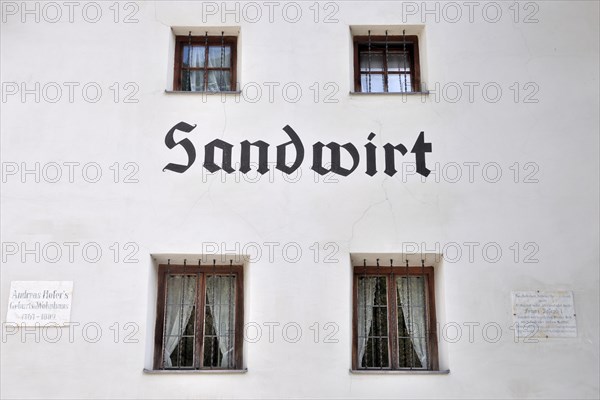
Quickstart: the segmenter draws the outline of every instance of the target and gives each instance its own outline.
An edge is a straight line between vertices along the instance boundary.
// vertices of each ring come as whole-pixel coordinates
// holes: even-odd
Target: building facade
[[[597,398],[599,391],[599,119],[599,4],[593,1],[479,2],[178,2],[3,2],[1,31],[2,291],[1,395],[5,398]]]

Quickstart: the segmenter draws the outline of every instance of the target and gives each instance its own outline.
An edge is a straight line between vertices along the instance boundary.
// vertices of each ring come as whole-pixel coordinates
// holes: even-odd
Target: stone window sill
[[[243,374],[249,371],[246,369],[197,369],[184,369],[180,370],[174,369],[159,370],[145,369],[142,371],[146,374],[158,374],[156,375],[165,374]]]
[[[377,369],[367,370],[356,370],[350,369],[350,374],[367,375],[446,375],[450,373],[450,370],[439,370],[435,371],[427,370],[382,370]]]
[[[407,95],[405,96],[422,95],[429,95],[430,91],[420,91],[416,92],[363,92],[350,92],[350,95],[355,96],[353,95],[362,96],[380,96],[382,95],[387,96],[400,96]]]
[[[242,93],[241,91],[187,91],[183,91],[165,90],[166,95],[167,94],[178,94],[199,95],[238,95]]]

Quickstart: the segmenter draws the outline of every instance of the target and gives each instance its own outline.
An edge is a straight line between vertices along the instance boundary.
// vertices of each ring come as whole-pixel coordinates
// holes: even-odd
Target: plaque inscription
[[[576,316],[574,305],[573,293],[570,291],[516,291],[511,293],[512,297],[512,309],[517,337],[528,338],[558,338],[577,337]]]
[[[64,326],[70,322],[71,306],[73,286],[73,281],[12,281],[11,283],[6,321],[8,323],[13,323],[23,326]]]

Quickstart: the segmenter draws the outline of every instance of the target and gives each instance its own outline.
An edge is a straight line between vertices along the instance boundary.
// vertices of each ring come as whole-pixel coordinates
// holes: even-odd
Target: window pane
[[[359,368],[389,368],[388,337],[384,338],[370,338],[367,344],[367,348],[361,364]]]
[[[196,275],[169,275],[167,278],[167,305],[195,304]],[[187,290],[192,290],[192,296],[190,296]]]
[[[212,91],[216,92],[223,91],[227,91],[231,90],[230,85],[231,74],[230,71],[208,71],[208,91]]]
[[[375,92],[379,93],[384,92],[384,83],[382,74],[370,74],[370,85],[369,82],[369,74],[361,74],[361,88],[362,92]]]
[[[204,332],[204,367],[234,368],[235,364],[234,355],[235,321],[235,289],[236,287],[235,276],[224,276],[214,275],[208,277],[206,283],[205,331]]]
[[[388,74],[388,92],[395,92],[393,93],[402,92],[413,92],[411,85],[411,79],[410,75],[406,74]]]
[[[388,60],[387,58],[388,66],[388,71],[396,71],[394,72],[402,71],[406,71],[406,72],[410,71],[410,60],[408,52],[407,53],[401,52],[394,52],[390,51],[388,54]]]
[[[209,46],[208,63],[208,68],[221,68],[219,67],[228,68],[231,66],[231,48],[227,45],[222,48],[221,46]],[[221,53],[223,48],[223,54]]]
[[[197,45],[192,46],[192,50],[190,54],[190,45],[184,45],[182,55],[182,63],[183,67],[189,67],[190,65],[193,67],[204,67],[205,63],[205,46],[195,46]]]
[[[398,317],[398,341],[399,367],[404,368],[427,368],[428,363],[427,330],[426,289],[426,277],[420,276],[414,276],[408,277],[405,276],[396,278],[397,291]]]
[[[411,339],[407,338],[399,338],[399,368],[423,368],[420,360],[417,354],[414,349]]]
[[[172,368],[190,368],[194,366],[194,345],[195,341],[193,336],[185,336],[180,339],[177,346],[174,350],[170,357]]]
[[[217,337],[211,336],[205,336],[204,345],[204,352],[203,363],[204,367],[209,368],[219,368],[221,364],[222,358],[222,354],[219,348],[219,345]]]
[[[360,52],[360,65],[361,71],[383,71],[384,61],[384,55],[382,52],[378,52],[370,51],[372,52],[365,51]]]
[[[373,314],[372,331],[373,336],[387,336],[387,306],[374,306],[373,310]]]
[[[165,368],[172,368],[189,367],[193,366],[195,352],[194,341],[195,333],[196,309],[195,305],[196,299],[196,275],[168,275],[167,280],[166,307],[165,312],[165,326],[163,342],[163,364]]]
[[[181,79],[181,90],[186,91],[204,91],[204,72],[195,70],[190,71],[188,70],[182,70]]]
[[[358,278],[358,291],[357,295],[358,299],[358,330],[357,334],[358,342],[358,354],[359,368],[389,368],[388,325],[387,290],[387,281],[385,277],[373,277],[365,276]]]

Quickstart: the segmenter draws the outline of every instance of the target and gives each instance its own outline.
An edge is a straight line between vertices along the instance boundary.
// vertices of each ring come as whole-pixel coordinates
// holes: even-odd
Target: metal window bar
[[[179,333],[181,334],[181,338],[178,344],[177,345],[178,352],[177,353],[177,367],[181,367],[181,356],[182,348],[181,343],[183,339],[183,319],[181,316],[179,319]],[[180,307],[180,315],[183,316],[184,314],[183,310],[185,290],[181,290]],[[185,288],[185,282],[188,276],[184,276],[181,283],[182,288]]]
[[[401,79],[401,76],[404,75],[404,93],[408,92],[407,91],[407,87],[406,82],[407,84],[406,74],[407,70],[406,63],[408,56],[408,54],[406,50],[406,39],[405,30],[403,30],[403,62],[404,66],[403,70],[404,74],[399,74],[399,79]]]
[[[396,279],[395,278],[393,270],[393,259],[390,259],[390,270],[389,279],[390,283],[389,286],[389,290],[394,289],[394,291],[393,295],[397,297],[397,294],[396,283],[392,284],[392,281]],[[397,321],[394,321],[395,325],[396,323],[394,330],[397,330],[398,325]],[[391,336],[390,332],[390,328],[388,325],[388,336]],[[393,347],[392,346],[389,350],[390,355],[391,354]],[[393,338],[393,340],[396,340],[396,344],[398,342],[397,338]],[[392,315],[391,314],[390,311],[388,309],[388,314]],[[390,366],[394,367],[393,366],[390,361]],[[391,306],[395,303],[393,303],[388,306]],[[392,318],[388,318],[389,321]]]
[[[368,91],[370,94],[371,90],[371,32],[369,29],[368,34],[368,49],[367,72]]]
[[[408,352],[406,348],[406,340],[401,335],[406,336],[406,332],[407,328],[404,318],[404,312],[402,306],[402,297],[399,292],[396,296],[398,299],[398,307],[395,309],[398,313],[398,322],[402,321],[404,329],[403,332],[398,331],[399,338],[403,338],[402,343],[402,347],[403,363],[402,367],[405,367]],[[400,276],[400,284],[401,286],[404,279],[404,276]],[[405,289],[401,287],[400,290],[404,291]],[[408,259],[405,264],[408,266]],[[396,293],[398,290],[396,287]],[[395,282],[398,283],[398,280]],[[400,352],[400,349],[397,351]]]
[[[205,275],[199,272],[197,275],[196,290],[195,302],[196,302],[195,310],[194,337],[194,366],[196,369],[200,369],[203,362],[202,358],[202,354],[200,351],[201,347],[198,347],[197,344],[199,342],[197,338],[200,333],[200,328],[199,323],[205,324],[203,318],[201,322],[198,318],[201,316],[204,316],[203,310],[197,310],[203,304],[203,300],[199,297],[205,295],[202,291],[202,286],[206,284],[206,279]],[[201,259],[198,259],[198,267],[202,266],[201,265]],[[202,327],[202,333],[204,336],[204,327]],[[205,339],[202,336],[201,340]]]
[[[374,323],[373,319],[376,315],[375,311],[377,308],[375,305],[375,299],[377,298],[378,284],[379,283],[377,278],[375,278],[375,282],[374,295],[372,309],[372,320],[370,332],[372,337],[367,336],[365,345],[368,345],[370,339],[372,339],[371,346],[370,345],[371,353],[371,365],[373,365],[375,357],[374,355],[376,338],[374,334],[375,334]],[[365,315],[365,326],[366,324],[366,313]],[[366,292],[366,285],[365,290]]]
[[[390,258],[390,291],[392,287],[394,290],[394,294],[393,294],[397,299],[398,294],[397,283],[395,282],[396,278],[394,275],[394,260]],[[396,324],[396,325],[394,329],[396,332],[398,329],[398,322],[397,320],[393,322]],[[397,337],[392,339],[396,341],[397,345],[398,343],[398,339]],[[396,315],[398,310],[398,305],[396,303]],[[390,350],[390,354],[392,352],[393,346]],[[391,336],[391,335],[388,330],[388,335]],[[398,345],[398,352],[400,352],[400,350]],[[399,332],[398,333],[397,331],[396,336],[398,336]],[[398,316],[395,317],[398,318]],[[392,284],[393,281],[393,286]]]
[[[367,367],[366,358],[366,351],[368,340],[368,336],[366,320],[367,311],[366,296],[366,286],[367,280],[366,282],[367,277],[366,270],[366,259],[364,259],[363,280],[363,314],[364,334],[365,342],[363,355],[364,363],[364,367]],[[363,363],[362,359],[358,362]]]
[[[233,260],[230,260],[229,283],[228,306],[228,330],[227,334],[228,342],[228,346],[231,346],[231,351],[230,355],[228,359],[228,363],[227,367],[232,369],[233,363],[233,359],[235,355],[235,350],[233,341],[234,337],[233,316],[233,303],[232,299],[233,293],[233,281],[232,264]]]
[[[167,267],[167,271],[165,275],[165,279],[166,281],[164,289],[165,303],[164,307],[165,309],[163,313],[163,327],[162,340],[160,360],[161,360],[160,365],[161,369],[164,369],[164,351],[166,339],[166,329],[167,307],[167,303],[168,299],[167,294],[168,280],[170,269],[170,259],[168,259]]]
[[[406,276],[407,282],[406,286],[407,296],[406,295],[407,301],[407,308],[408,314],[407,312],[406,320],[408,321],[407,326],[407,332],[412,344],[412,338],[413,330],[411,318],[411,309],[410,288],[410,284],[409,263],[407,258],[406,263]],[[414,364],[412,346],[409,351],[410,355],[410,364],[409,366],[412,371],[413,368],[413,362]]]
[[[426,294],[426,280],[424,260],[423,258],[421,261],[421,272],[423,289],[422,292],[423,311],[425,316],[425,332],[423,332],[425,339],[425,358],[427,365],[422,365],[422,367],[426,369],[430,369],[429,367],[430,363],[429,354],[429,329],[430,329],[427,309]]]
[[[193,340],[192,347],[193,351],[192,356],[192,367],[195,368],[197,361],[198,356],[197,352],[196,343],[196,339],[198,334],[197,330],[198,328],[196,321],[196,315],[198,311],[198,288],[200,277],[197,275],[195,276],[196,282],[194,300],[194,304],[190,318],[193,322]]]
[[[215,315],[214,310],[216,310],[215,304],[216,302],[216,291],[213,286],[213,299],[212,303],[213,307],[213,311],[211,311],[211,321],[213,325],[213,330],[214,328],[215,319]],[[211,337],[210,343],[211,341],[210,364],[210,368],[212,369],[214,365],[214,338]],[[211,277],[212,283],[216,288],[215,274],[216,272],[216,261],[217,260],[213,259],[213,273]],[[210,305],[209,310],[210,312]],[[218,362],[218,355],[217,360]],[[215,332],[216,335],[216,329]]]
[[[388,84],[389,79],[388,70],[389,66],[388,61],[388,32],[386,29],[385,34],[385,55],[384,76],[384,90],[385,92],[389,92],[389,82]]]
[[[377,329],[378,335],[380,338],[378,339],[379,359],[379,368],[382,369],[383,367],[382,343],[382,333],[381,319],[379,313],[377,315]],[[376,261],[378,271],[379,273],[379,259],[377,259],[377,263]],[[378,280],[378,285],[379,283],[379,278]],[[378,294],[379,294],[377,290],[376,292]]]
[[[204,74],[203,85],[203,91],[207,91],[208,89],[208,62],[209,54],[208,37],[208,33],[209,32],[205,31],[205,45],[204,43],[205,51]]]
[[[222,92],[225,88],[224,83],[224,76],[225,74],[223,69],[224,67],[225,50],[224,45],[224,33],[222,30],[221,35],[221,60],[220,81],[219,88]]]
[[[188,67],[187,80],[186,89],[191,92],[191,75],[192,45],[192,38],[191,31],[189,31],[188,38]]]

